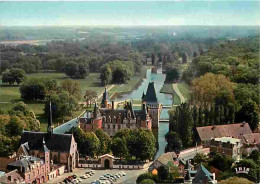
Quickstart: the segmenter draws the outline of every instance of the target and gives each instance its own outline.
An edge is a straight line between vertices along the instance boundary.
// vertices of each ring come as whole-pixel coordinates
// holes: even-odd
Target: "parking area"
[[[106,170],[94,170],[95,172],[90,178],[86,179],[80,179],[83,180],[79,183],[84,183],[89,184],[94,181],[97,180],[103,181],[104,182],[106,180],[100,180],[100,177],[104,175],[105,174],[115,175],[121,171],[125,173],[125,176],[122,176],[118,178],[115,182],[112,183],[116,184],[120,184],[123,183],[132,184],[136,183],[136,180],[139,175],[146,172],[147,170],[148,169],[138,170],[125,170],[113,169],[110,169]],[[56,178],[48,182],[49,183],[57,183],[61,182],[67,177],[75,174],[78,178],[79,177],[86,174],[85,173],[90,171],[93,169],[88,169],[78,168],[73,172],[69,173],[65,173],[61,176],[59,176]]]

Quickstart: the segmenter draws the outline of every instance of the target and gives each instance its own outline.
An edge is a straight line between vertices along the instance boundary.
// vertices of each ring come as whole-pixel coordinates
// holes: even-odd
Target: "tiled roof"
[[[252,133],[250,134],[244,134],[242,139],[242,143],[245,144],[260,144],[260,133]]]
[[[249,126],[248,123],[238,123],[236,124],[218,125],[210,126],[198,127],[196,128],[198,132],[199,136],[202,141],[211,140],[211,138],[228,137],[241,138],[242,135],[247,134],[251,134],[252,132],[252,131]]]
[[[175,158],[176,160],[177,156],[174,152],[168,152],[166,153],[161,155],[157,160],[158,161],[164,165],[167,165],[169,161],[170,162],[173,162]]]
[[[42,147],[43,143],[42,142],[44,137],[44,141],[45,140],[47,148],[52,151],[65,152],[69,152],[70,150],[72,138],[72,134],[58,134],[54,133],[50,135],[50,134],[42,132],[36,132],[24,131],[21,138],[21,144],[28,142],[29,148],[32,150],[40,150]]]

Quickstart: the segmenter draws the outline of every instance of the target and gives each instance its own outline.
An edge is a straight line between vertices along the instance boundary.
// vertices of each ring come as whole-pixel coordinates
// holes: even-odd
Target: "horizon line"
[[[225,25],[202,25],[198,24],[186,25],[166,25],[168,24],[162,25],[81,25],[77,24],[75,25],[1,25],[2,29],[4,27],[173,27],[184,26],[182,27],[188,26],[186,27],[191,26],[208,27],[259,27],[260,29],[260,25]]]

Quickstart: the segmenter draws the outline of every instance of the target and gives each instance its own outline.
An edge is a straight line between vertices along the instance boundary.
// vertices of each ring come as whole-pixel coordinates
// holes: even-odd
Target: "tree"
[[[48,107],[50,100],[52,103],[52,117],[55,118],[64,118],[67,116],[71,116],[73,111],[74,111],[78,108],[78,104],[75,98],[69,95],[68,92],[62,92],[58,94],[48,94],[45,100],[45,111],[46,117],[48,114]]]
[[[254,182],[248,180],[248,179],[241,177],[229,177],[228,179],[219,181],[218,183],[223,184],[254,184]]]
[[[126,138],[127,143],[127,147],[131,156],[133,156],[142,161],[149,159],[150,160],[152,159],[156,151],[156,140],[153,134],[150,130],[146,130],[141,128],[139,129],[134,130],[130,133],[129,137]]]
[[[21,119],[15,116],[12,116],[9,122],[6,126],[8,136],[12,137],[13,136],[21,135],[23,131],[23,124],[21,120],[19,120]]]
[[[146,179],[150,179],[154,181],[157,181],[158,180],[158,176],[156,175],[152,175],[152,173],[148,172],[149,173],[140,174],[137,178],[136,183],[138,184],[142,182],[142,181]]]
[[[86,132],[85,135],[84,146],[86,153],[86,155],[91,156],[97,155],[98,149],[99,151],[100,143],[100,142],[97,136],[92,132]]]
[[[44,100],[46,93],[46,89],[43,80],[44,79],[32,78],[31,79],[25,80],[21,86],[20,87],[21,98],[25,100]]]
[[[96,135],[100,142],[100,146],[98,151],[98,155],[102,155],[108,153],[110,153],[110,149],[111,139],[109,135],[107,133],[100,129],[97,129],[95,132]]]
[[[256,150],[253,150],[249,156],[248,158],[251,159],[256,163],[260,163],[260,152]]]
[[[158,169],[158,177],[159,181],[163,182],[164,181],[168,179],[169,177],[169,173],[168,168],[167,168],[164,166],[160,166]]]
[[[155,182],[153,180],[149,179],[145,179],[141,181],[140,184],[155,184]]]
[[[192,137],[193,119],[192,114],[193,112],[188,103],[183,103],[177,107],[173,115],[170,112],[169,126],[169,130],[178,133],[182,141],[184,147],[187,147],[191,145],[192,143]]]
[[[187,63],[188,61],[188,54],[187,53],[183,53],[182,57],[182,61],[183,63]]]
[[[24,116],[28,116],[30,112],[27,105],[23,102],[19,102],[15,104],[9,112],[10,115],[15,115],[22,114]]]
[[[259,121],[258,108],[255,102],[251,101],[252,100],[249,100],[245,101],[241,108],[236,114],[236,122],[244,122],[242,121],[248,122],[251,129],[254,130],[258,127]]]
[[[65,72],[67,76],[72,77],[70,78],[78,76],[78,64],[75,62],[71,61],[67,63],[65,68]]]
[[[197,153],[194,158],[194,163],[197,165],[199,165],[207,162],[208,160],[207,156],[205,154],[201,153]]]
[[[209,161],[209,165],[210,165],[220,170],[225,172],[226,171],[231,171],[231,167],[234,161],[233,159],[228,157],[224,155],[217,154],[211,159],[213,160]]]
[[[170,131],[167,135],[167,137],[166,138],[168,143],[166,149],[165,153],[166,152],[170,152],[174,151],[175,153],[179,153],[182,149],[182,142],[178,134],[175,132]]]
[[[70,79],[65,79],[67,80],[62,81],[61,86],[62,90],[66,91],[72,96],[79,100],[81,97],[81,92],[80,85],[78,81],[74,81]]]
[[[205,74],[205,75],[195,79],[192,81],[191,90],[191,95],[193,98],[195,103],[206,106],[211,106],[209,105],[214,104],[216,98],[224,93],[226,98],[227,96],[230,100],[234,99],[234,93],[233,93],[235,86],[235,84],[231,82],[230,81],[229,79],[222,75],[218,75],[211,73],[210,73]]]
[[[87,132],[85,133],[81,128],[77,127],[73,127],[68,133],[72,133],[74,137],[76,142],[77,142],[79,151],[80,153],[81,154],[85,156],[93,156],[97,153],[100,146],[100,142],[98,138],[95,134],[96,133],[91,132]]]
[[[107,85],[110,84],[111,80],[112,82],[112,71],[110,67],[106,65],[107,66],[102,67],[100,77],[103,85]]]
[[[87,67],[85,65],[84,67],[84,63],[83,65],[82,63],[78,65],[78,75],[80,78],[84,78],[89,75],[89,71]]]
[[[89,103],[91,108],[91,105],[97,97],[97,94],[95,90],[86,90],[84,97],[86,101],[88,107]]]
[[[115,139],[114,137],[111,143],[111,150],[114,156],[115,155],[117,157],[122,158],[120,157],[127,158],[128,156],[128,152],[126,140],[123,138],[116,137]]]
[[[252,160],[250,159],[243,159],[236,163],[236,164],[233,169],[239,167],[243,167],[250,168],[249,172],[248,173],[248,174],[243,173],[237,174],[240,178],[241,177],[246,178],[252,181],[257,182],[255,181],[259,180],[258,176],[259,176],[260,169],[259,165]]]
[[[169,82],[174,82],[178,80],[179,78],[179,72],[177,67],[167,67],[166,70],[166,81]]]
[[[23,82],[26,77],[26,75],[23,69],[17,68],[13,68],[9,70],[6,70],[6,71],[2,73],[2,83],[9,83],[10,85],[14,85],[15,81],[18,85],[22,82]]]

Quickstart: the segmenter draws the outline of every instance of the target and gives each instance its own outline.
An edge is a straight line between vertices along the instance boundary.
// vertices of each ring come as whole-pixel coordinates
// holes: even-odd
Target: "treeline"
[[[216,74],[222,74],[230,78],[232,82],[249,84],[248,83],[255,84],[253,85],[259,84],[260,69],[259,68],[259,37],[248,37],[250,38],[241,39],[234,41],[226,41],[216,47],[210,49],[194,59],[182,78],[188,83],[189,83],[195,78],[203,75],[209,72]]]
[[[142,54],[132,49],[130,45],[126,43],[105,41],[96,42],[94,41],[80,41],[66,40],[64,41],[53,41],[45,45],[38,46],[25,44],[16,46],[0,45],[1,59],[1,72],[11,68],[21,68],[27,73],[34,73],[40,70],[48,71],[50,70],[60,72],[66,72],[66,68],[71,67],[72,63],[79,69],[72,74],[67,75],[74,77],[85,77],[81,73],[86,75],[90,72],[99,72],[101,67],[106,63],[116,60],[127,61],[131,61],[139,63],[144,60]]]
[[[110,153],[112,152],[114,156],[119,158],[123,158],[127,161],[136,160],[140,161],[144,161],[148,159],[151,160],[154,156],[156,152],[156,140],[152,132],[148,130],[142,129],[137,129],[133,130],[129,129],[124,129],[117,132],[112,138],[106,133],[102,129],[98,129],[94,132],[84,132],[81,128],[76,127],[71,129],[68,133],[73,133],[78,146],[79,151],[82,156],[100,156],[104,154]]]
[[[28,109],[27,105],[22,102],[18,102],[20,103],[15,104],[12,109],[7,112],[9,113],[0,112],[0,156],[5,157],[9,156],[16,152],[20,144],[20,140],[23,130],[34,131],[39,131],[40,129],[40,123],[36,118],[33,112]]]

